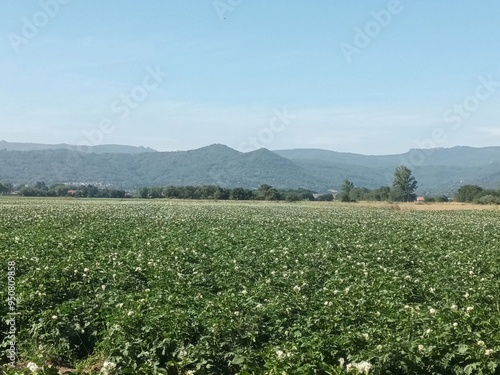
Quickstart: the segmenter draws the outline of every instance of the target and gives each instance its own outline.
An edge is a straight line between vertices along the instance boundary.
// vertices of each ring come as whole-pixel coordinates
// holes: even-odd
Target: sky
[[[416,148],[467,146],[500,146],[500,5],[500,1],[421,0],[359,1],[337,0],[201,0],[197,1],[165,0],[134,1],[130,0],[3,0],[0,4],[0,139],[12,142],[63,143],[88,145],[117,144],[151,147],[161,151],[189,150],[219,142],[244,152],[263,147],[269,149],[315,148],[366,154],[397,154]]]

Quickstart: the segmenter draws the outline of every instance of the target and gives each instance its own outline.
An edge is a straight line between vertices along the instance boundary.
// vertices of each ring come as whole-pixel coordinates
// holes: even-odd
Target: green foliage
[[[265,149],[247,153],[242,153],[221,145],[212,145],[201,149],[179,152],[148,152],[132,154],[94,153],[80,153],[68,150],[14,151],[0,150],[1,179],[12,183],[33,185],[39,180],[43,180],[48,184],[76,182],[92,182],[95,186],[99,182],[121,189],[131,190],[146,186],[189,186],[216,185],[226,188],[242,187],[249,189],[264,183],[270,184],[280,189],[296,189],[300,188],[317,189],[327,189],[333,187],[287,159]]]
[[[342,202],[349,202],[352,200],[350,195],[352,190],[354,189],[354,184],[350,181],[347,179],[345,179],[342,184],[338,199]]]
[[[10,183],[4,183],[0,182],[0,194],[7,194],[12,192],[14,188],[12,184]]]
[[[417,183],[416,179],[412,175],[412,171],[408,167],[404,166],[399,166],[394,173],[393,187],[391,192],[391,196],[394,201],[409,202],[414,201],[416,197],[415,191],[417,187]]]
[[[500,314],[496,301],[500,291],[498,272],[500,262],[498,226],[500,211],[410,212],[372,209],[343,205],[189,202],[87,200],[89,201],[32,199],[29,207],[22,198],[1,198],[0,203],[0,264],[16,261],[16,292],[20,300],[17,321],[19,362],[58,363],[98,372],[145,374],[237,374],[338,374],[370,368],[372,374],[429,373],[439,374],[496,373],[500,357]],[[7,303],[0,304],[0,315],[7,316]],[[0,300],[7,301],[7,289],[1,288]]]
[[[480,197],[474,200],[475,203],[482,204],[500,204],[500,197],[499,195],[487,194],[488,195],[483,195]]]
[[[479,186],[475,185],[462,185],[458,190],[455,196],[455,199],[459,202],[472,202],[475,198],[479,196],[483,190],[483,188]]]
[[[20,195],[28,197],[61,197],[71,195],[68,193],[71,189],[77,192],[71,196],[87,198],[123,198],[126,196],[126,192],[122,190],[104,188],[100,188],[90,185],[72,186],[61,184],[56,184],[50,187],[46,186],[45,182],[38,182],[33,186],[25,186],[20,189]]]
[[[286,195],[285,200],[289,202],[296,202],[302,200],[302,198],[299,194],[295,193],[289,193],[287,194]]]
[[[346,192],[341,192],[337,194],[337,200],[343,202],[351,202],[351,200]]]

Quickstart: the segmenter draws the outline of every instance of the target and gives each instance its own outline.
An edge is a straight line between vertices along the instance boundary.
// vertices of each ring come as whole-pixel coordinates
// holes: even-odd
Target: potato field
[[[385,374],[500,374],[500,211],[406,211],[327,202],[313,203],[241,203],[128,200],[41,199],[1,198],[0,203],[0,238],[2,342],[0,363],[5,374],[57,373],[63,367],[76,374]]]

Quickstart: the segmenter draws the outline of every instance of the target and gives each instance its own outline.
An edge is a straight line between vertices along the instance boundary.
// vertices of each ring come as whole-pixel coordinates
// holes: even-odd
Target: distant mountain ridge
[[[268,184],[281,189],[304,188],[322,192],[332,189],[339,190],[343,180],[347,178],[359,187],[375,188],[391,185],[394,169],[403,163],[411,168],[418,182],[418,193],[434,195],[443,194],[451,195],[463,184],[477,184],[487,188],[498,188],[500,184],[500,147],[475,148],[467,147],[440,148],[425,150],[411,150],[404,154],[373,156],[314,149],[281,150],[271,151],[264,149],[243,153],[221,144],[216,144],[189,151],[159,152],[148,148],[116,145],[97,146],[86,153],[74,151],[75,146],[65,145],[56,148],[28,150],[13,150],[7,147],[10,143],[1,141],[0,146],[0,181],[22,184],[44,181],[48,184],[59,183],[95,183],[110,185],[124,189],[134,189],[144,186],[215,184],[224,187],[256,188],[262,184]],[[11,147],[23,148],[23,143]]]
[[[157,152],[156,150],[146,147],[141,147],[122,145],[112,145],[114,144],[107,145],[85,146],[80,146],[65,144],[48,144],[30,143],[8,142],[2,140],[0,143],[0,150],[17,151],[31,151],[50,150],[65,149],[79,152],[90,153],[118,153],[133,154],[147,152]]]
[[[303,168],[312,172],[321,179],[327,179],[336,186],[340,186],[343,176],[353,182],[356,186],[372,188],[391,185],[394,168],[400,165],[406,165],[411,168],[419,184],[419,194],[451,194],[464,184],[477,184],[485,187],[496,188],[500,187],[500,147],[494,147],[476,148],[464,146],[457,146],[450,148],[420,149],[412,149],[403,154],[389,155],[377,155],[373,156],[313,149],[279,150],[273,152],[292,161]]]

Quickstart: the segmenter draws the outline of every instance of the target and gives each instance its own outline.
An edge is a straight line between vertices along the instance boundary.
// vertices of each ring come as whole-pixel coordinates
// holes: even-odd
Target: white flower
[[[459,307],[455,304],[453,304],[452,306],[451,304],[451,309],[456,311],[458,308]]]
[[[355,368],[356,369],[358,373],[364,374],[368,374],[371,368],[372,368],[372,364],[366,361],[364,361],[357,363],[353,362],[351,367],[350,368],[348,364],[348,372],[353,368]]]
[[[410,306],[409,305],[405,305],[404,308],[406,309],[410,309]]]
[[[51,318],[55,320],[59,318],[58,317],[57,315],[53,315]]]
[[[453,328],[454,326],[456,328],[458,325],[457,321],[456,323],[455,321],[453,324]]]
[[[477,343],[478,346],[485,346],[485,345],[484,341],[480,340],[478,340]]]
[[[437,313],[437,312],[434,308],[430,308],[429,311],[430,314],[433,315]]]
[[[486,349],[485,351],[485,355],[488,356],[494,352],[494,350],[490,349]]]
[[[475,308],[471,306],[470,306],[469,305],[466,309],[467,312],[471,311]]]
[[[324,306],[330,307],[333,306],[333,302],[329,301],[325,301],[324,304]]]
[[[285,353],[281,350],[277,350],[276,353],[277,357],[280,359],[284,358],[285,357]]]
[[[301,288],[300,287],[296,285],[297,286],[294,286],[293,290],[296,292],[300,292]]]
[[[134,314],[135,313],[131,310],[129,310],[127,314],[127,316],[130,316]]]
[[[368,333],[363,333],[362,335],[364,339],[368,341],[369,340],[369,336]]]
[[[262,308],[263,305],[259,303],[259,304],[256,305],[256,309],[258,309]]]
[[[136,267],[135,270],[136,272],[140,272],[141,270],[141,268],[140,267]]]
[[[383,347],[382,345],[377,345],[376,349],[378,350],[376,351],[382,351]]]
[[[339,358],[339,363],[341,367],[343,367],[345,362],[344,358],[340,357],[342,358]]]
[[[467,291],[464,295],[465,298],[468,298],[469,297],[469,293]]]
[[[235,311],[234,314],[235,316],[239,316],[240,314],[240,312],[239,311]]]
[[[101,373],[104,374],[109,374],[110,372],[110,370],[112,370],[116,367],[116,363],[106,360],[103,364],[102,368],[101,369]]]
[[[89,268],[84,268],[84,272],[89,272]]]
[[[241,293],[244,295],[248,294],[247,293],[247,290],[245,289],[243,289]]]
[[[38,365],[32,362],[29,362],[27,365],[27,367],[31,372],[36,373],[38,372],[40,368],[39,367]]]
[[[421,351],[425,350],[424,349],[424,345],[420,344],[418,346],[418,350]]]
[[[106,289],[106,285],[101,285],[102,290],[104,291]]]

